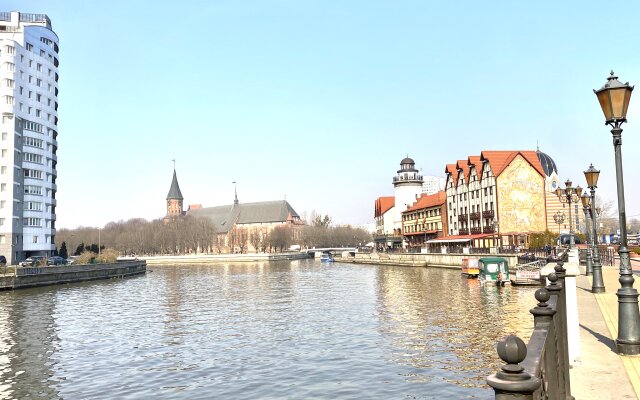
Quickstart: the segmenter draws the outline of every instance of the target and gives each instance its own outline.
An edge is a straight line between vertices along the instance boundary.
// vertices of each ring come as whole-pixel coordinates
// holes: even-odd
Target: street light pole
[[[591,198],[585,191],[581,197],[583,207],[583,211],[585,219],[585,234],[587,239],[589,243],[586,254],[586,266],[585,275],[587,276],[592,275],[592,259],[593,255],[592,246],[593,238],[590,238],[589,219],[589,209]]]
[[[559,234],[559,236],[561,232],[560,227],[562,223],[563,223],[565,219],[565,215],[563,212],[559,211],[558,211],[554,214],[553,218],[556,223],[557,225],[558,223]]]
[[[626,121],[626,116],[633,87],[627,83],[623,84],[619,81],[612,71],[605,85],[595,92],[606,119],[606,124],[612,127],[613,142],[615,157],[618,205],[620,230],[620,246],[618,251],[620,259],[620,274],[619,281],[621,285],[617,292],[619,306],[618,311],[618,336],[616,343],[618,353],[630,355],[640,354],[640,315],[638,303],[638,291],[633,288],[634,278],[632,273],[627,245],[627,235],[621,145],[622,124]]]
[[[595,206],[595,190],[597,186],[600,171],[595,169],[592,164],[591,164],[588,170],[584,172],[585,177],[587,182],[587,186],[590,190],[590,199],[587,203],[592,223],[592,272],[593,276],[592,285],[592,293],[605,293],[605,288],[602,273],[602,267],[597,244],[597,230],[596,219],[599,215],[598,209]]]
[[[578,202],[582,192],[582,189],[579,185],[575,187],[572,186],[572,181],[569,179],[566,180],[564,190],[558,187],[556,190],[556,194],[561,202],[562,203],[567,203],[569,210],[569,215],[570,249],[575,249],[575,240],[573,232],[572,217],[572,212],[571,208],[573,203],[574,204]]]

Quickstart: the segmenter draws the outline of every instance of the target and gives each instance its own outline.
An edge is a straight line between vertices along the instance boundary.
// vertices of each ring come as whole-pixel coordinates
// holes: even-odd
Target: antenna
[[[174,166],[174,171],[176,168],[176,162],[175,158],[171,160],[173,162]]]
[[[234,205],[237,205],[239,203],[237,195],[237,190],[236,181],[231,182],[234,184],[234,192],[235,196],[234,201]]]

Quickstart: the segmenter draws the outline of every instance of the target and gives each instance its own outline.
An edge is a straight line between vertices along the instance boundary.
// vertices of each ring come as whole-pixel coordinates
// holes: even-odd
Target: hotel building
[[[0,12],[0,110],[1,116],[0,137],[0,254],[5,255],[9,264],[14,264],[31,255],[51,255],[55,249],[56,191],[57,164],[58,84],[58,37],[52,29],[50,18],[43,14],[29,14],[17,12]]]

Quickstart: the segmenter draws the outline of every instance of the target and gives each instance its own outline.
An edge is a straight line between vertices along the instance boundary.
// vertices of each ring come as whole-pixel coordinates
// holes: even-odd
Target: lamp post
[[[564,222],[565,218],[565,214],[563,212],[559,211],[557,211],[553,216],[554,221],[558,224],[559,234],[560,236],[560,225]]]
[[[562,203],[567,203],[569,210],[569,215],[570,249],[575,248],[575,241],[573,231],[572,211],[571,210],[572,205],[578,202],[582,192],[582,189],[579,185],[575,187],[572,186],[572,181],[569,179],[566,180],[564,190],[558,187],[556,190],[556,194],[561,202]]]
[[[603,280],[601,262],[597,245],[597,228],[596,219],[600,213],[599,208],[595,208],[595,189],[597,186],[600,171],[595,169],[592,164],[591,164],[588,170],[584,172],[587,186],[590,190],[590,196],[588,200],[583,200],[583,206],[585,203],[588,208],[592,223],[592,238],[591,242],[592,260],[592,273],[593,277],[592,284],[592,293],[605,293],[605,288]]]
[[[592,274],[592,261],[593,253],[591,243],[592,245],[593,240],[590,236],[589,221],[590,202],[591,200],[590,196],[585,192],[581,195],[581,198],[585,220],[585,232],[587,240],[590,244],[588,248],[586,254],[586,266],[585,275],[588,276]]]
[[[623,174],[621,152],[621,138],[622,130],[621,126],[626,120],[626,116],[633,87],[626,83],[621,83],[612,71],[606,83],[600,90],[594,90],[605,117],[605,124],[611,126],[615,158],[620,234],[620,246],[618,251],[620,260],[620,274],[619,281],[621,285],[617,292],[619,306],[618,311],[618,337],[615,342],[618,353],[631,355],[640,354],[640,314],[638,304],[638,291],[633,288],[634,278],[631,270],[627,240],[626,213],[625,208]]]

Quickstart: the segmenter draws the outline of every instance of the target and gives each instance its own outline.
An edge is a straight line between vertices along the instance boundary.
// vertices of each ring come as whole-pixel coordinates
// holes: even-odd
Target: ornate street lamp
[[[584,172],[587,186],[590,190],[590,198],[587,204],[592,222],[592,239],[591,243],[592,259],[592,272],[593,276],[592,285],[592,293],[605,293],[605,288],[602,273],[602,267],[597,244],[597,225],[596,220],[600,213],[600,208],[595,208],[595,189],[596,189],[600,171],[595,169],[591,163],[588,170]]]
[[[612,130],[615,159],[620,232],[620,245],[619,249],[620,265],[620,276],[619,281],[621,285],[617,292],[619,306],[618,317],[618,337],[616,341],[617,351],[622,354],[640,354],[640,314],[638,304],[638,291],[633,288],[634,278],[632,273],[627,245],[627,234],[621,147],[622,124],[626,121],[626,116],[633,87],[627,83],[622,84],[612,71],[606,83],[600,90],[594,90],[605,116],[605,124],[610,125]]]
[[[554,221],[558,224],[559,234],[560,236],[560,225],[564,222],[565,218],[565,214],[563,212],[559,211],[557,211],[553,216]]]
[[[585,191],[581,197],[581,201],[583,206],[583,210],[585,219],[585,231],[587,239],[590,244],[587,249],[586,256],[586,268],[585,275],[588,276],[592,274],[592,247],[591,245],[593,241],[590,237],[589,221],[590,207],[591,198]]]
[[[575,248],[575,241],[573,231],[573,222],[571,213],[571,209],[572,203],[576,203],[578,202],[582,192],[582,189],[579,185],[574,188],[570,179],[567,179],[564,190],[558,187],[556,190],[556,194],[561,202],[568,204],[569,212],[570,249]]]

